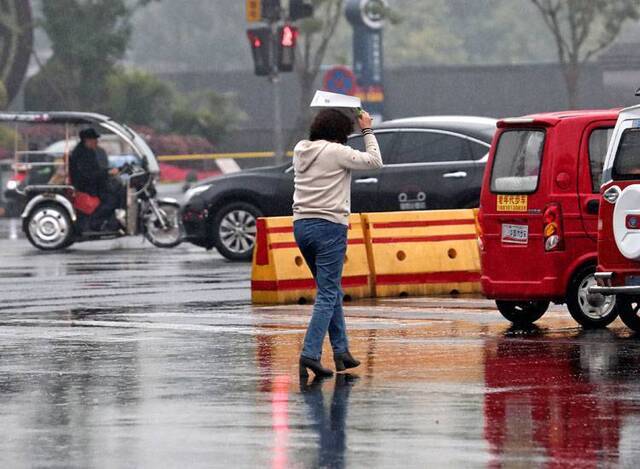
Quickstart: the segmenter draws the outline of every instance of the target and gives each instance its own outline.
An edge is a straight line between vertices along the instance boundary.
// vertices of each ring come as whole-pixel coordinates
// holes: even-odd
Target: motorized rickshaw
[[[0,113],[0,123],[7,132],[13,132],[13,168],[17,179],[24,180],[17,190],[25,197],[26,204],[21,216],[23,229],[28,240],[36,247],[42,250],[56,250],[65,248],[76,242],[115,238],[141,234],[157,247],[172,247],[181,243],[182,233],[178,215],[180,206],[176,200],[157,198],[156,183],[160,171],[155,155],[141,136],[128,127],[100,114],[78,112],[12,113]],[[90,230],[90,211],[81,203],[83,194],[75,189],[69,175],[69,157],[75,145],[78,129],[92,127],[111,140],[118,139],[122,142],[107,155],[111,166],[114,161],[119,170],[118,183],[123,184],[123,206],[116,214],[121,226],[116,230]],[[58,145],[47,145],[46,138],[58,141]],[[48,174],[44,181],[41,174]]]

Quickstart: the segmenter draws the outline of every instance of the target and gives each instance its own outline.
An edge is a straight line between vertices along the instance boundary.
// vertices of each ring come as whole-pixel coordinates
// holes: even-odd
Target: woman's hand
[[[372,126],[372,119],[368,112],[367,112],[363,110],[358,118],[358,123],[361,129],[365,129],[373,127]]]

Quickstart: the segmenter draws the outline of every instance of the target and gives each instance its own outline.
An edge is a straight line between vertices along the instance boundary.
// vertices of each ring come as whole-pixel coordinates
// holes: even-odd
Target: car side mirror
[[[592,199],[587,202],[586,209],[587,209],[587,213],[595,215],[597,215],[599,211],[600,201],[597,199]]]

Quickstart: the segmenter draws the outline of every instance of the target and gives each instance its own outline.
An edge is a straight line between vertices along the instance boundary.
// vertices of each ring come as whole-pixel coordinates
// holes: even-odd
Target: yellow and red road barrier
[[[442,211],[391,212],[362,214],[366,228],[367,244],[376,297],[405,296],[420,296],[462,293],[480,293],[480,262],[475,214],[473,210],[447,210]]]
[[[315,295],[315,281],[294,240],[292,217],[272,217],[258,219],[256,246],[254,252],[252,274],[252,302],[259,304],[279,304],[312,302]],[[349,218],[348,243],[343,273],[342,285],[346,297],[359,298],[372,296],[370,273],[368,262],[365,238],[360,216],[356,214]]]
[[[343,274],[343,287],[346,296],[353,298],[404,296],[421,296],[480,292],[480,259],[477,238],[476,212],[472,210],[433,211],[371,213],[351,216],[348,238],[348,245]],[[315,294],[315,282],[295,242],[291,217],[259,218],[256,246],[254,253],[252,275],[252,301],[259,304],[278,304],[311,302]]]

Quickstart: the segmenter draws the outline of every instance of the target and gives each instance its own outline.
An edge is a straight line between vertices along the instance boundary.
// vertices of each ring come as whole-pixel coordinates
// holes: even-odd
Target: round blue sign
[[[336,66],[326,72],[323,79],[323,89],[326,91],[348,95],[354,94],[356,90],[356,77],[350,68],[342,66]]]

